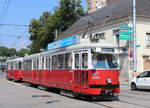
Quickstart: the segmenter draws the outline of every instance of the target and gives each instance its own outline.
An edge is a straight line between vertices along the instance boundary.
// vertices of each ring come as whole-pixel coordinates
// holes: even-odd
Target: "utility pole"
[[[59,30],[55,29],[55,37],[57,40],[58,36],[58,31]]]
[[[136,72],[137,72],[137,51],[136,46],[137,42],[136,33],[136,0],[132,0],[133,2],[133,42],[134,46],[133,44],[134,49],[134,53],[133,64],[133,71]]]

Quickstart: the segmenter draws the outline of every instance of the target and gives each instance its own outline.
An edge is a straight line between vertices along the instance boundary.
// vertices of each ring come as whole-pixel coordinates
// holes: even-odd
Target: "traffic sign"
[[[133,30],[133,27],[124,26],[120,26],[119,29],[120,30],[125,30],[129,31]]]
[[[132,36],[133,34],[133,32],[125,31],[119,31],[119,35],[123,35]]]
[[[132,40],[134,39],[130,36],[119,36],[119,40]]]
[[[142,46],[139,44],[135,46],[138,48]]]
[[[132,32],[133,28],[132,27],[124,26],[120,26],[119,29],[119,39],[122,40],[133,40],[132,36],[133,34],[133,30]]]

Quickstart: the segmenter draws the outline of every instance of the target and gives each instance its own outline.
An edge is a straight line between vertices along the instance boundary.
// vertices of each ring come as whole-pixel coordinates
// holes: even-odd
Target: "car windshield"
[[[117,69],[118,68],[118,64],[116,59],[113,55],[109,54],[103,54],[97,53],[93,53],[92,58],[92,64],[94,68],[98,68],[109,69]]]

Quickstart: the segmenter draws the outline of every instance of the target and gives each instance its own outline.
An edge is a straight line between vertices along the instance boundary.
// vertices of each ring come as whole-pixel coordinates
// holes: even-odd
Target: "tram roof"
[[[11,59],[9,59],[5,62],[9,63],[7,62],[16,62],[19,61],[17,62],[21,61],[22,62],[23,61],[23,57],[19,58]]]
[[[32,58],[35,58],[51,54],[59,53],[64,52],[78,51],[87,50],[91,48],[97,47],[98,48],[117,48],[117,46],[112,44],[106,43],[84,43],[80,44],[76,44],[68,47],[63,48],[59,48],[48,51],[43,52],[27,56],[24,57],[24,60]]]

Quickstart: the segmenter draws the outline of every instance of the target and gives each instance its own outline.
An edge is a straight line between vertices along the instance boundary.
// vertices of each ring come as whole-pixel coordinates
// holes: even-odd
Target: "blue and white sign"
[[[78,44],[78,36],[76,35],[74,35],[69,37],[62,39],[64,40],[60,40],[49,44],[48,43],[47,50],[52,50],[53,49],[66,47],[71,45]]]

